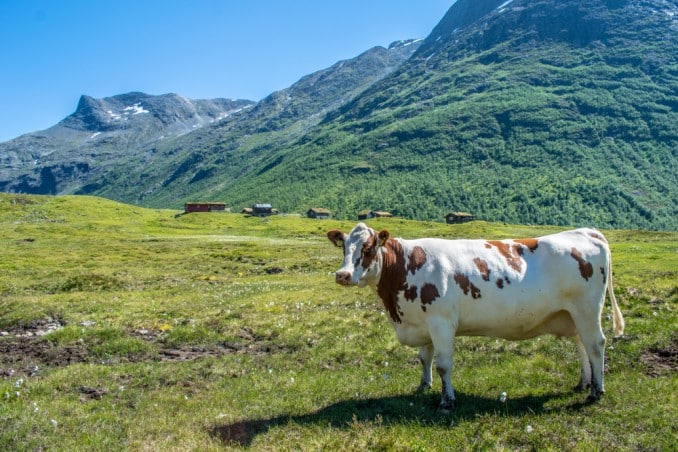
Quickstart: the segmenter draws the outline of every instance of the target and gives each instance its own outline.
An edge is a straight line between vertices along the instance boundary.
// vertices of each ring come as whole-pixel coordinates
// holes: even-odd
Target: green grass
[[[238,214],[179,214],[175,211],[143,209],[96,198],[0,195],[0,330],[9,333],[0,337],[0,450],[214,450],[244,447],[259,449],[375,449],[400,450],[483,449],[668,450],[675,447],[678,384],[676,379],[678,232],[604,231],[612,246],[616,290],[627,325],[624,339],[608,340],[606,394],[600,404],[584,405],[585,395],[571,391],[580,376],[574,343],[545,336],[531,341],[513,342],[484,338],[458,338],[453,379],[458,394],[457,408],[447,415],[437,410],[440,382],[429,393],[413,394],[420,377],[416,350],[399,345],[376,296],[367,289],[346,289],[334,284],[332,272],[340,266],[341,255],[324,237],[328,228],[350,229],[355,222],[315,221],[294,217],[247,218]],[[475,222],[457,226],[386,218],[369,223],[376,228],[388,228],[394,236],[488,237],[531,236],[557,231],[555,227],[533,227]],[[611,320],[603,318],[605,333],[611,338]],[[509,396],[503,404],[498,398],[503,391]]]

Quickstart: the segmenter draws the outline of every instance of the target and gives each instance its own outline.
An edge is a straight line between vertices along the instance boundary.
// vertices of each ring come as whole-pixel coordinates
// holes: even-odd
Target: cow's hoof
[[[589,394],[586,398],[585,400],[585,404],[592,404],[597,403],[600,399],[600,397]]]
[[[439,411],[443,414],[449,414],[454,408],[454,400],[448,400],[446,401],[441,401],[440,405],[439,406]]]
[[[586,384],[580,383],[578,385],[573,388],[574,392],[583,392],[587,389],[590,388],[590,384]]]
[[[605,392],[599,391],[591,391],[585,400],[585,404],[590,404],[597,403],[601,398],[604,393]]]

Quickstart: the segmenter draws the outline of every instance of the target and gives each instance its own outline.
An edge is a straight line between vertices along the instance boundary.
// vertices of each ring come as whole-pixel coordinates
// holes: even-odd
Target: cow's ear
[[[379,241],[379,246],[383,246],[390,236],[390,234],[388,230],[384,229],[385,230],[381,230],[378,235]]]
[[[342,246],[343,242],[344,242],[345,234],[342,232],[338,230],[331,230],[327,232],[327,236],[330,241],[336,246],[338,247]]]

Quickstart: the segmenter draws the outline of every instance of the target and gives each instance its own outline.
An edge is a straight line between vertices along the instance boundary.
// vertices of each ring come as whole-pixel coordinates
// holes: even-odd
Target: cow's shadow
[[[476,419],[478,415],[495,414],[514,417],[529,414],[538,414],[549,410],[545,406],[549,401],[568,397],[568,392],[510,399],[505,402],[499,400],[464,394],[456,390],[456,407],[448,413],[436,409],[441,396],[437,393],[431,392],[390,397],[365,399],[351,399],[335,403],[312,413],[297,415],[283,415],[278,417],[246,420],[226,425],[216,425],[210,429],[210,434],[226,444],[235,444],[248,447],[257,435],[265,433],[272,428],[290,423],[302,425],[329,426],[335,428],[349,428],[353,422],[377,422],[384,425],[418,422],[424,425],[454,425],[459,421]],[[577,410],[587,405],[583,403],[567,406],[571,410]]]

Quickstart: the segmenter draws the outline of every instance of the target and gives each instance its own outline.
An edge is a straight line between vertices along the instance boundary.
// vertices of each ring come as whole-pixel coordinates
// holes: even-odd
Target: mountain
[[[189,200],[222,200],[236,208],[267,201],[283,212],[304,212],[310,207],[327,207],[338,218],[354,218],[358,211],[369,207],[416,219],[441,219],[449,211],[464,210],[491,221],[626,228],[678,229],[678,187],[676,161],[678,145],[678,4],[673,0],[457,0],[426,40],[399,42],[387,49],[378,48],[301,79],[298,83],[220,121],[181,136],[147,142],[93,178],[79,178],[64,191],[93,194],[147,206],[176,207]]]
[[[216,177],[189,188],[193,197],[218,197],[239,206],[255,200],[269,201],[284,211],[304,212],[310,206],[328,207],[339,218],[355,218],[356,212],[366,208],[388,210],[397,215],[419,219],[441,219],[447,212],[463,210],[492,221],[625,228],[677,229],[678,225],[678,189],[676,161],[678,134],[678,8],[675,1],[653,0],[515,0],[508,2],[485,0],[458,0],[408,61],[341,107],[329,112],[319,124],[288,145],[254,147],[248,155],[266,154],[266,159],[233,160],[243,176]],[[236,156],[225,149],[219,156],[227,161]]]
[[[228,117],[254,105],[253,101],[220,99],[208,100],[190,100],[173,93],[157,96],[135,92],[97,100],[84,94],[80,99],[76,111],[56,125],[44,131],[26,134],[8,142],[0,143],[0,190],[39,194],[59,194],[69,192],[82,181],[99,177],[111,168],[134,155],[135,151],[157,141],[183,135],[206,125]]]
[[[353,59],[339,62],[331,67],[306,76],[289,88],[273,93],[258,103],[245,100],[190,100],[175,94],[153,96],[141,93],[130,93],[103,99],[82,96],[75,112],[55,126],[44,131],[28,134],[0,144],[0,191],[40,194],[91,193],[108,193],[114,199],[131,199],[140,202],[144,195],[155,191],[153,184],[163,190],[174,181],[184,183],[183,173],[193,170],[190,175],[193,180],[208,176],[210,170],[200,166],[192,168],[203,159],[193,151],[207,142],[237,148],[241,135],[299,135],[286,129],[317,123],[324,113],[342,104],[395,69],[415,51],[418,45],[416,39],[394,42],[389,48],[375,47]],[[142,179],[126,192],[125,187],[135,176]],[[148,184],[153,185],[142,194],[136,189]],[[159,182],[148,174],[161,174]]]
[[[136,156],[95,182],[82,186],[76,193],[97,195],[152,206],[180,206],[186,201],[200,198],[218,200],[225,195],[221,190],[234,181],[251,175],[251,171],[264,172],[261,167],[273,167],[270,158],[272,152],[294,143],[315,127],[331,111],[344,104],[395,70],[415,52],[421,40],[403,40],[391,44],[388,48],[375,47],[352,59],[341,61],[328,68],[303,77],[290,87],[273,93],[259,102],[253,107],[219,122],[178,138],[154,143]],[[246,205],[252,204],[250,199],[241,201]]]

